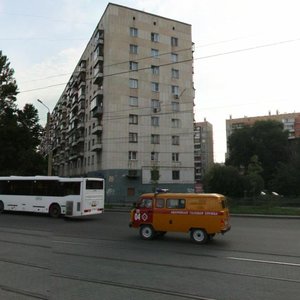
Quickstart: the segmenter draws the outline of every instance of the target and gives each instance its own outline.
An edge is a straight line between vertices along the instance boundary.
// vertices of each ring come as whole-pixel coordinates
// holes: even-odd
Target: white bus
[[[73,217],[100,214],[104,211],[104,179],[96,178],[68,178],[53,176],[11,176],[7,177],[0,177],[0,213],[5,210],[10,211],[38,212],[43,213],[47,213],[52,217],[56,218],[62,215]]]

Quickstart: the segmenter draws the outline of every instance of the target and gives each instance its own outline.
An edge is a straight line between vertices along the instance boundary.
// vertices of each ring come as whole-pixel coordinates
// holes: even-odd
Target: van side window
[[[156,208],[164,208],[164,199],[156,199],[156,206],[155,204]]]
[[[222,208],[223,209],[227,208],[227,203],[226,199],[222,199],[224,200],[221,200]]]
[[[152,199],[150,198],[145,198],[141,199],[138,205],[139,208],[151,208],[152,206]]]
[[[167,199],[167,208],[176,209],[180,209],[185,208],[185,199]]]

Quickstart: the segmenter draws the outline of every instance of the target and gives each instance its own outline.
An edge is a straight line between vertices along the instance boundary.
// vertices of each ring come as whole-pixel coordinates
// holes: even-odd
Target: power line
[[[172,53],[177,53],[185,51],[192,50],[192,47],[187,47],[189,48],[185,48],[169,52],[165,52],[161,53],[154,57],[153,55],[147,56],[133,60],[136,62],[140,62],[138,61],[154,58],[159,58],[165,55],[168,55]],[[43,78],[44,79],[36,79],[31,81],[34,81],[35,81],[47,79],[51,78],[64,76],[69,75],[76,73],[75,69],[73,72],[60,74]],[[104,65],[103,64],[103,68],[106,68],[118,65],[125,64],[125,63],[127,64],[131,61],[127,60],[124,60],[126,61],[122,61],[110,64]],[[89,78],[86,80],[91,79],[93,78]],[[131,72],[130,70],[126,72]],[[31,82],[30,81],[26,81],[29,82]]]
[[[201,57],[199,58],[195,58],[194,60],[211,58],[214,57],[226,55],[242,52],[250,51],[258,49],[263,48],[280,45],[283,44],[290,43],[298,41],[300,41],[300,38],[296,38],[298,39],[293,39],[282,41],[271,43],[260,45],[255,46],[241,49],[238,49],[226,52],[218,53]]]
[[[232,39],[219,41],[210,43],[197,45],[198,42],[195,42],[194,45],[195,48],[200,48],[207,47],[218,44],[226,43],[237,40],[244,39],[244,37],[238,37]],[[74,73],[74,71],[72,72],[64,73],[46,77],[42,78],[39,78],[22,82],[20,83],[24,83],[37,81],[49,79],[57,77],[60,77],[70,75]],[[158,57],[169,54],[174,53],[178,53],[182,51],[191,50],[193,49],[190,47],[186,48],[177,50],[170,52],[165,52],[158,55]],[[120,64],[128,63],[128,59],[124,61],[108,65],[104,65],[104,68]],[[144,59],[148,59],[153,57],[151,56],[147,56],[136,60],[139,61]],[[14,38],[2,39],[0,37],[0,40],[18,40]],[[73,39],[67,39],[70,40],[82,40],[79,38],[75,38]]]
[[[160,65],[156,65],[159,67],[162,66],[167,66],[184,62],[207,59],[210,58],[221,56],[233,54],[237,53],[242,52],[250,51],[262,48],[270,47],[279,45],[289,43],[295,42],[300,40],[300,38],[296,38],[298,39],[294,39],[276,42],[267,44],[259,45],[252,47],[245,48],[241,49],[232,50],[232,51],[218,53],[210,55],[194,58],[189,59],[177,62],[173,62]],[[33,89],[21,91],[19,93],[31,92],[33,91],[51,88],[68,84],[66,82]],[[118,72],[111,74],[103,75],[103,78],[106,77],[124,74],[139,71],[137,70],[128,70],[126,71]],[[142,70],[151,69],[151,65],[150,67],[146,67],[139,70]],[[127,62],[122,62],[116,64],[128,63],[131,61],[125,61]],[[91,77],[86,80],[95,78],[96,77]],[[192,48],[188,48],[184,50],[191,49]],[[171,53],[173,52],[169,52],[169,54]],[[146,58],[142,58],[140,59],[144,59]]]

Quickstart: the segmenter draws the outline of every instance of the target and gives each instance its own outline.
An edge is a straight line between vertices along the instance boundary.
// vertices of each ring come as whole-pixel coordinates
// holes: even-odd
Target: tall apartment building
[[[62,176],[98,176],[106,179],[106,198],[108,202],[130,202],[141,193],[152,190],[155,185],[168,188],[174,191],[186,191],[193,187],[194,177],[193,107],[194,103],[193,70],[193,46],[191,38],[191,25],[126,7],[109,3],[95,30],[51,116],[51,128],[54,174]]]
[[[256,121],[271,120],[275,120],[283,123],[284,130],[289,130],[289,139],[300,138],[300,113],[287,113],[281,114],[277,111],[275,115],[272,115],[269,111],[269,114],[264,116],[249,117],[239,118],[233,119],[230,115],[230,119],[226,119],[226,135],[227,141],[229,136],[233,133],[234,130],[241,128],[247,125],[249,126],[253,125]],[[228,154],[228,148],[227,150],[227,156]]]
[[[196,122],[194,125],[194,151],[195,158],[194,156],[195,162],[195,181],[196,185],[202,183],[203,177],[210,167],[213,165],[214,161],[213,142],[213,128],[212,124],[205,120],[202,122]]]

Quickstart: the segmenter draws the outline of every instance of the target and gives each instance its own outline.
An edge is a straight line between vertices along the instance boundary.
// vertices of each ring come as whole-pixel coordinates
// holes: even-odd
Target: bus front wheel
[[[142,239],[146,240],[150,240],[154,238],[155,234],[155,232],[152,226],[150,225],[144,225],[140,227],[140,235]]]
[[[51,206],[49,208],[49,213],[50,217],[54,218],[58,218],[59,217],[61,213],[61,209],[59,205],[57,204],[51,204]]]

